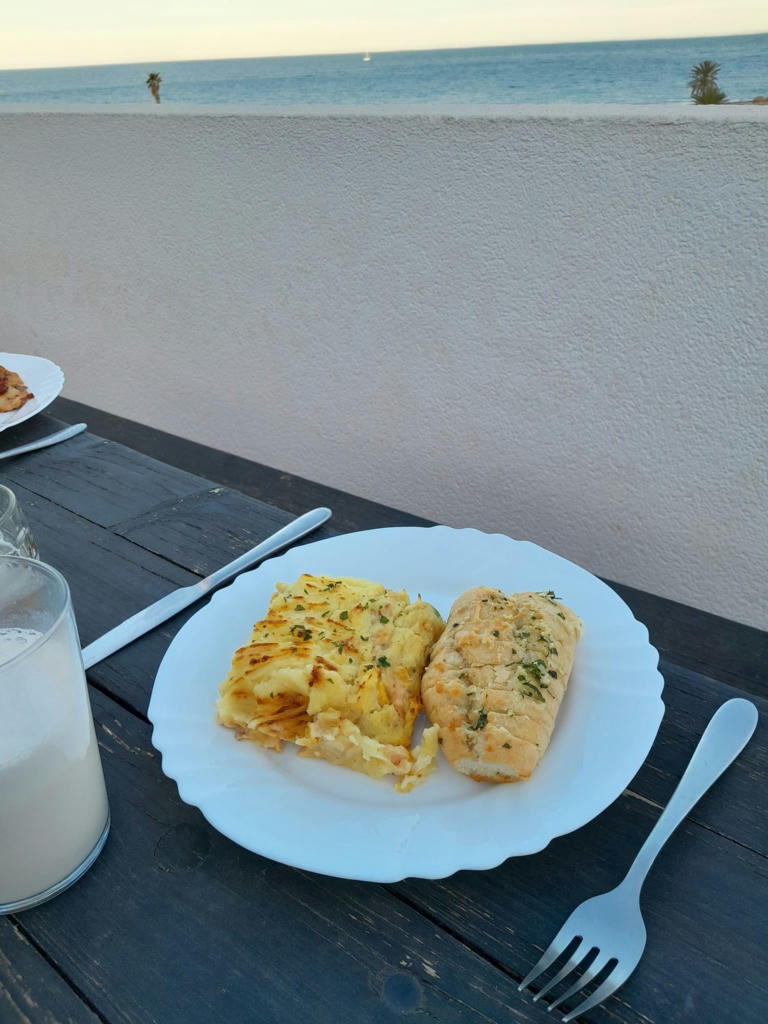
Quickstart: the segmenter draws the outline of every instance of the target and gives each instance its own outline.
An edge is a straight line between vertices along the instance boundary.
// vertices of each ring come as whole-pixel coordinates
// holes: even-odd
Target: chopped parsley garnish
[[[296,638],[303,640],[308,640],[311,638],[312,634],[311,630],[301,625],[295,625],[289,628],[292,635],[295,631]]]
[[[527,680],[523,683],[522,691],[524,697],[531,697],[538,702],[545,702],[544,696],[539,688],[534,684]]]
[[[502,746],[507,749],[511,749],[511,745],[507,742],[505,742]]]
[[[492,635],[497,638],[498,638],[500,634],[498,629],[496,629],[492,631]]]
[[[367,642],[369,639],[370,638],[361,634],[360,637],[361,641]]]
[[[469,727],[474,731],[483,730],[487,723],[488,716],[485,709],[481,709],[478,714],[475,724]]]
[[[380,618],[379,619],[380,623],[385,624],[389,622],[388,618],[382,614],[380,614]]]
[[[555,679],[557,679],[557,671],[552,669],[551,669],[549,670],[548,671],[548,675]]]
[[[387,656],[382,656],[377,659],[380,666],[385,667],[390,667],[390,663],[386,657]]]
[[[295,605],[295,610],[299,611],[303,611],[306,610],[304,606],[300,604]]]
[[[340,620],[347,620],[348,618],[348,610],[347,612],[346,610],[341,612],[339,616]]]
[[[558,611],[558,617],[559,617],[564,620],[566,618],[562,611]]]
[[[541,679],[541,668],[539,667],[539,663],[533,662],[535,663],[525,664],[522,667],[533,676],[538,683]],[[543,665],[543,662],[540,663]]]

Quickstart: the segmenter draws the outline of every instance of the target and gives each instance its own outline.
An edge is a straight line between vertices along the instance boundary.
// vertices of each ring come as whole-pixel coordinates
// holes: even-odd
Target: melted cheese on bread
[[[445,631],[435,646],[422,680],[422,697],[429,720],[439,727],[441,749],[455,769],[477,780],[500,782],[518,781],[529,777],[546,750],[568,682],[581,629],[580,619],[551,592],[506,594],[492,588],[476,587],[459,596],[451,609]]]

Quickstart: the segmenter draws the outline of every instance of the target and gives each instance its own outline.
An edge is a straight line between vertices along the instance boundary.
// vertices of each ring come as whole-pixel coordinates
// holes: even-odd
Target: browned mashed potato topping
[[[395,775],[400,790],[409,790],[431,770],[437,750],[437,729],[427,730],[420,746],[410,750],[414,721],[421,708],[420,680],[433,644],[442,631],[444,623],[435,608],[420,600],[411,602],[405,591],[395,592],[365,580],[303,574],[294,584],[278,584],[265,618],[255,624],[249,643],[235,651],[230,672],[222,684],[216,705],[218,722],[233,729],[237,736],[279,752],[284,741],[294,741],[303,756],[317,757],[376,777]]]

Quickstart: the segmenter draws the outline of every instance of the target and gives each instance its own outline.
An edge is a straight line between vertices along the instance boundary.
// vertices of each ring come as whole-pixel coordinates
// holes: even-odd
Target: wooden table
[[[248,852],[217,833],[163,775],[146,714],[155,672],[174,633],[195,609],[189,610],[87,673],[112,811],[112,831],[102,855],[79,883],[52,902],[14,917],[0,918],[0,1022],[6,1024],[155,1022],[159,1024],[397,1022],[537,1022],[554,1019],[515,987],[576,903],[617,883],[669,797],[710,715],[729,697],[748,694],[762,712],[757,733],[737,762],[703,799],[660,856],[643,890],[649,945],[637,971],[617,995],[582,1019],[593,1021],[763,1024],[768,1012],[768,846],[766,780],[766,633],[617,585],[660,651],[666,713],[651,754],[627,790],[599,818],[533,856],[511,859],[489,872],[462,872],[441,881],[409,880],[390,885],[347,882],[293,869]],[[70,583],[83,645],[169,590],[204,576],[315,503],[320,486],[241,461],[243,485],[269,499],[269,487],[292,507],[287,511],[217,482],[216,465],[232,474],[232,458],[182,442],[185,456],[205,467],[211,481],[88,433],[58,446],[0,463],[0,480],[14,488],[31,522],[43,557],[62,571]],[[334,492],[335,519],[310,539],[337,531],[422,520]],[[43,415],[0,436],[0,450],[53,429],[57,421]],[[141,427],[136,436],[151,447],[152,433]]]

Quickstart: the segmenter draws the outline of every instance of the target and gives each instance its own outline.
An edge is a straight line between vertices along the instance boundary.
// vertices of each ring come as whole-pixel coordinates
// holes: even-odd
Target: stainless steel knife
[[[0,451],[0,459],[4,459],[23,454],[64,441],[80,433],[86,429],[86,423],[80,423],[65,428],[47,436],[16,447],[5,451]]]
[[[246,568],[294,542],[314,530],[328,520],[332,514],[330,509],[322,507],[305,513],[250,550],[196,584],[177,589],[126,620],[84,648],[82,652],[84,667],[89,668],[176,614],[210,592],[213,588],[230,579]]]

